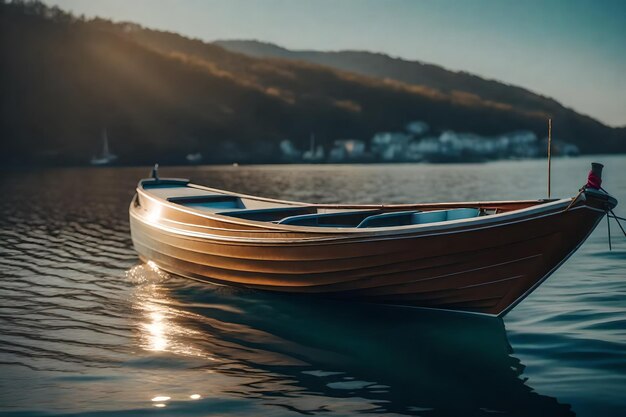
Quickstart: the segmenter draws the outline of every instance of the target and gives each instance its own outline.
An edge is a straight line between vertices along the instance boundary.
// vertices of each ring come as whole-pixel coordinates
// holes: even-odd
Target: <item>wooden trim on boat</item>
[[[430,210],[462,208],[468,207],[488,209],[500,209],[504,211],[487,217],[503,216],[513,212],[520,213],[538,206],[545,208],[554,203],[559,203],[565,207],[573,200],[569,199],[506,201],[437,203],[379,205],[332,205],[301,203],[290,201],[261,198],[205,187],[200,189],[247,199],[294,206],[303,206],[324,209],[344,209],[349,210],[382,209],[391,211],[418,210],[426,211]],[[400,232],[409,229],[427,226],[422,225],[397,226],[376,228],[375,233],[370,229],[344,228],[326,228],[277,224],[231,217],[183,206],[148,194],[142,188],[138,188],[137,193],[143,199],[147,199],[173,210],[190,214],[198,217],[215,220],[223,223],[241,226],[253,226],[258,229],[315,233],[320,234],[382,234],[389,230]],[[461,221],[475,221],[483,218],[475,218]],[[230,232],[234,229],[222,229]],[[457,220],[446,223],[460,222]],[[209,230],[216,230],[214,227]]]

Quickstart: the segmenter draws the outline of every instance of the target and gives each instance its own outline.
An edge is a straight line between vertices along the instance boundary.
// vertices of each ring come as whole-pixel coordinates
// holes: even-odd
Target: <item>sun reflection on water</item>
[[[157,396],[153,398],[152,397],[151,401],[156,402],[162,402],[167,401],[171,399],[171,397],[167,396]]]
[[[195,314],[175,308],[175,303],[168,294],[168,287],[162,284],[167,281],[169,275],[160,269],[152,261],[146,264],[133,267],[127,274],[130,280],[137,285],[135,289],[133,306],[140,314],[138,327],[139,331],[139,345],[143,350],[157,352],[168,352],[181,355],[199,357],[210,360],[216,360],[211,354],[199,347],[204,336],[200,332],[184,325],[185,320],[191,318]]]
[[[165,336],[165,330],[166,328],[163,322],[163,314],[158,311],[154,311],[148,314],[148,315],[151,320],[149,323],[145,323],[144,326],[148,333],[149,344],[150,346],[149,350],[158,351],[165,351],[167,347],[167,339]]]

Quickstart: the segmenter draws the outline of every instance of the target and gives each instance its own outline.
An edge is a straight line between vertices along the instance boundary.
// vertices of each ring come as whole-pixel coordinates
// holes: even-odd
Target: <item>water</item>
[[[322,301],[301,302],[282,296],[203,285],[165,274],[139,262],[130,241],[127,210],[137,180],[148,173],[148,167],[0,172],[0,414],[9,416],[68,415],[94,416],[127,415],[241,416],[342,415],[368,414],[439,416],[626,416],[626,242],[613,224],[613,252],[608,251],[606,223],[602,223],[575,255],[542,286],[501,321],[459,314]],[[189,177],[199,183],[253,194],[307,201],[363,203],[530,198],[545,197],[545,163],[541,161],[456,165],[206,167],[162,168],[162,175]],[[572,196],[584,181],[591,158],[554,160],[553,195]],[[607,156],[593,158],[605,162],[605,187],[626,203],[626,156]]]

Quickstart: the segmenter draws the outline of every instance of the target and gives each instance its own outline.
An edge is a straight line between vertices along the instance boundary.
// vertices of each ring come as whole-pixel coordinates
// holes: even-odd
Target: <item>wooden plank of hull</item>
[[[425,305],[421,302],[413,303],[409,301],[405,301],[393,303],[395,305],[423,308],[431,308],[447,310],[461,311],[493,315],[498,315],[499,313],[497,306],[501,299],[501,297],[497,297],[493,298],[489,298],[473,300],[469,300],[461,302],[439,303],[437,304]]]
[[[288,261],[254,261],[253,265],[249,261],[230,258],[221,258],[188,251],[168,245],[165,249],[160,245],[158,250],[153,246],[146,244],[140,236],[134,239],[140,253],[150,250],[158,256],[166,253],[174,262],[180,261],[203,266],[202,273],[213,277],[245,284],[267,285],[274,286],[276,290],[316,292],[331,292],[354,289],[356,279],[360,288],[385,285],[437,276],[453,275],[461,272],[473,270],[483,270],[499,263],[517,262],[523,256],[536,255],[537,249],[531,246],[547,240],[544,236],[534,240],[511,244],[503,248],[492,248],[467,250],[463,252],[452,252],[426,258],[418,251],[405,252],[400,260],[398,256],[369,256],[342,260],[298,262]],[[279,280],[287,283],[279,284]],[[278,288],[282,284],[286,288]]]
[[[392,296],[370,297],[365,298],[364,300],[374,302],[397,304],[409,303],[426,307],[434,305],[445,305],[452,304],[473,303],[484,300],[499,300],[506,295],[510,289],[512,281],[522,279],[524,275],[516,275],[511,277],[484,283],[479,286],[471,286],[440,291],[396,294]]]
[[[309,274],[296,275],[272,274],[250,274],[244,277],[232,270],[216,268],[212,266],[186,260],[177,255],[158,253],[136,241],[138,253],[150,254],[150,259],[162,259],[175,268],[193,271],[194,273],[242,285],[254,286],[255,288],[289,292],[318,293],[338,293],[359,290],[367,297],[368,289],[372,288],[381,293],[397,284],[406,285],[408,289],[424,285],[429,287],[438,286],[448,286],[459,280],[464,284],[468,285],[480,282],[480,277],[503,268],[518,268],[533,261],[540,255],[536,255],[511,261],[510,256],[502,257],[502,262],[494,265],[494,256],[485,257],[472,251],[471,256],[463,255],[464,260],[451,256],[441,256],[437,258],[437,264],[429,264],[418,258],[411,263],[406,263],[400,272],[392,270],[397,266],[393,265],[386,268],[361,268],[339,274],[317,274],[314,278]]]
[[[401,299],[386,297],[356,297],[357,300],[374,303],[391,304],[402,306],[421,307],[436,308],[468,311],[496,315],[501,312],[494,307],[501,302],[506,290],[495,296],[485,298],[481,289],[480,295],[475,298],[467,298],[468,293],[459,295],[455,298],[451,297],[435,297],[431,300],[426,297],[413,297],[409,294]],[[199,281],[211,284],[240,286],[238,284],[209,277],[201,273],[192,272],[194,267],[186,268],[184,273],[177,269],[168,263],[158,265],[166,271],[180,275]],[[319,296],[319,293],[296,293],[292,296]],[[270,287],[262,287],[245,285],[244,287],[267,290]],[[337,297],[336,293],[324,294],[331,297]],[[150,259],[141,257],[145,260]]]
[[[147,225],[132,223],[134,240],[154,249],[155,253],[173,254],[177,257],[209,266],[217,270],[221,269],[232,271],[233,277],[240,276],[244,280],[248,277],[253,280],[242,283],[254,284],[254,277],[266,275],[291,275],[296,286],[301,279],[307,285],[320,285],[317,275],[325,276],[340,275],[342,282],[352,273],[361,269],[376,267],[383,268],[414,269],[413,265],[419,260],[430,266],[432,262],[437,263],[436,257],[463,254],[471,258],[471,252],[491,248],[496,254],[509,245],[518,245],[510,250],[519,250],[520,242],[534,245],[538,242],[532,241],[562,228],[551,218],[534,219],[531,226],[521,223],[455,234],[446,234],[431,236],[419,236],[395,240],[371,241],[335,244],[331,248],[321,243],[317,246],[277,245],[260,247],[253,245],[234,245],[167,235],[151,229]],[[567,214],[576,217],[580,209]],[[354,276],[362,277],[378,270]]]
[[[475,261],[472,265],[464,265],[447,268],[430,269],[411,276],[402,273],[404,280],[397,279],[394,275],[396,283],[388,282],[391,280],[378,281],[378,285],[361,286],[359,281],[359,286],[353,285],[353,288],[344,290],[339,294],[349,297],[381,297],[409,293],[413,294],[438,292],[453,289],[479,286],[484,284],[501,280],[520,275],[527,276],[536,272],[545,261],[541,253],[504,262],[492,264],[489,258],[483,258]]]
[[[231,249],[223,253],[224,245],[217,244],[210,247],[197,242],[187,242],[172,237],[168,238],[139,228],[133,232],[134,240],[142,245],[187,261],[209,265],[224,269],[252,272],[279,274],[325,274],[338,273],[343,274],[348,271],[364,268],[378,267],[387,270],[393,267],[410,269],[406,265],[413,266],[416,259],[420,259],[423,265],[428,267],[452,263],[448,259],[443,259],[431,251],[419,250],[408,240],[404,242],[403,250],[398,250],[389,244],[379,247],[385,251],[379,254],[372,254],[364,249],[361,256],[349,257],[338,259],[326,259],[306,258],[294,260],[285,257],[285,251],[280,248],[271,249],[281,255],[270,258],[264,258],[258,257],[254,259],[238,257],[241,253],[234,253]],[[475,247],[470,249],[466,248],[462,251],[456,251],[451,247],[445,252],[446,256],[456,254],[460,257],[459,261],[472,258],[480,248]],[[486,248],[497,247],[498,242],[487,244]],[[304,256],[312,253],[304,251]]]

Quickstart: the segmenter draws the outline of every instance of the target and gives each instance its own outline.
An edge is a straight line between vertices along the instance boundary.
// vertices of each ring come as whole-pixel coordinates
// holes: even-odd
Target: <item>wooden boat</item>
[[[591,179],[575,198],[538,200],[417,204],[359,205],[309,204],[256,197],[195,185],[185,179],[159,178],[154,170],[152,178],[140,180],[129,210],[133,243],[142,260],[152,262],[165,271],[200,281],[280,292],[359,300],[367,302],[456,310],[502,316],[528,295],[576,251],[594,229],[606,213],[617,205],[617,201]]]

